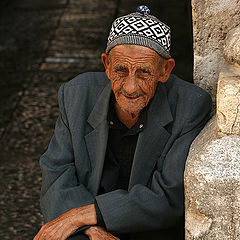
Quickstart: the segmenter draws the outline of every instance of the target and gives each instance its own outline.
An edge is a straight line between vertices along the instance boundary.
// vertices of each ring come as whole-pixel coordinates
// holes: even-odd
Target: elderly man
[[[211,98],[205,91],[170,74],[175,64],[169,53],[170,47],[170,31],[169,27],[150,14],[148,7],[140,6],[136,12],[116,19],[113,23],[108,40],[106,52],[102,54],[102,60],[105,67],[105,73],[86,73],[78,76],[69,82],[61,86],[59,93],[60,114],[56,124],[55,132],[47,151],[41,158],[40,162],[43,174],[43,179],[41,197],[41,207],[46,223],[33,240],[52,239],[103,239],[144,239],[148,240],[155,239],[171,240],[184,239],[184,200],[183,177],[185,163],[191,143],[204,126],[209,117],[211,106]]]

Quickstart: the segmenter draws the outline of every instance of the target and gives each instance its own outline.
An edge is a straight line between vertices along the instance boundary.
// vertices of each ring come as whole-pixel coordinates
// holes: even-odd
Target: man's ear
[[[105,54],[107,53],[102,53],[101,58],[104,65],[105,71],[108,76],[109,71],[109,67],[110,63],[109,55]]]
[[[175,60],[172,58],[168,59],[165,59],[164,62],[163,70],[163,74],[160,79],[160,81],[164,83],[165,82],[167,81],[175,65]]]

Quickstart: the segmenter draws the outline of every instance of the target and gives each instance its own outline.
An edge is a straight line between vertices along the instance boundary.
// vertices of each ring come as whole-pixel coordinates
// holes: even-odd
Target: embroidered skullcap
[[[161,56],[165,58],[171,58],[170,54],[171,36],[171,32],[169,27],[157,18],[150,14],[149,8],[145,6],[138,6],[136,12],[117,18],[113,23],[109,35],[106,49],[106,53],[109,53],[111,49],[117,45],[125,44],[129,44],[145,46],[150,48],[154,50]]]

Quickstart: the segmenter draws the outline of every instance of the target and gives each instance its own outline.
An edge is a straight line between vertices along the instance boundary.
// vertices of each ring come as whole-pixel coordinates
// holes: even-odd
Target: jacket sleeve
[[[73,208],[94,203],[94,199],[91,193],[90,194],[84,185],[79,182],[76,173],[70,132],[64,106],[64,85],[62,85],[59,90],[58,96],[60,113],[56,123],[54,134],[47,150],[40,158],[40,164],[42,171],[42,183],[40,204],[43,215],[46,222],[50,221],[67,211]]]
[[[197,99],[196,102],[189,111],[189,115],[182,130],[165,153],[159,158],[157,166],[152,174],[149,186],[145,186],[140,184],[133,186],[130,191],[118,190],[97,196],[96,200],[103,217],[107,230],[112,232],[121,233],[131,233],[145,231],[151,231],[173,227],[184,215],[184,189],[183,184],[185,163],[191,143],[201,130],[209,118],[211,106],[211,100],[210,96],[206,94],[201,99]]]

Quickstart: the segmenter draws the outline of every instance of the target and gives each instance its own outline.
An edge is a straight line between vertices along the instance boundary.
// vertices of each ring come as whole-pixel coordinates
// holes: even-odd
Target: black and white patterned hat
[[[137,12],[126,15],[118,18],[113,22],[108,39],[106,50],[108,54],[110,50],[117,45],[126,44],[140,45],[148,47],[154,50],[161,56],[165,58],[171,58],[170,53],[171,37],[171,33],[170,29],[167,25],[163,23],[157,18],[149,14],[150,10],[145,6],[137,6]]]

